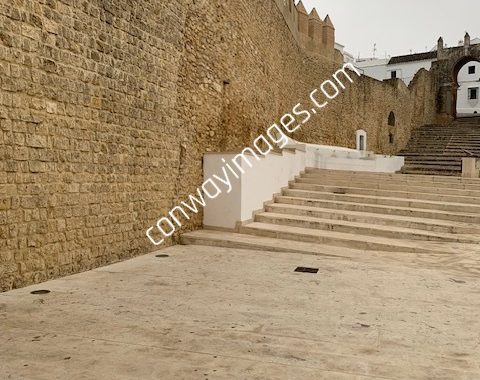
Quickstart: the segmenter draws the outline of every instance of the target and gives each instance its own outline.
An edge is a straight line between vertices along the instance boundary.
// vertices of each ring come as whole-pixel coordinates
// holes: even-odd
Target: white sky
[[[308,12],[314,5],[322,18],[329,14],[336,28],[336,38],[337,42],[345,45],[345,49],[356,57],[373,57],[373,45],[377,44],[377,57],[384,58],[386,54],[391,56],[409,54],[411,50],[415,52],[429,51],[436,43],[438,37],[443,36],[448,46],[456,46],[459,40],[463,39],[465,31],[469,32],[472,38],[480,37],[480,0],[402,0],[398,1],[386,0],[302,0]]]

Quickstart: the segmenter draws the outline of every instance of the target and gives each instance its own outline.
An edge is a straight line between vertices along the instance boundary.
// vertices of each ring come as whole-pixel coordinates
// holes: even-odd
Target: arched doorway
[[[455,64],[453,72],[453,100],[454,117],[464,117],[480,115],[480,59],[468,56],[462,58]]]
[[[453,121],[457,117],[457,91],[461,85],[458,81],[460,72],[464,66],[468,66],[464,70],[468,70],[469,63],[473,62],[472,66],[480,61],[480,44],[471,44],[470,38],[466,34],[464,44],[460,46],[449,48],[443,48],[443,43],[439,44],[437,51],[437,60],[433,62],[431,72],[433,76],[434,84],[434,89],[435,99],[429,98],[435,101],[437,114],[437,119],[440,123]],[[461,101],[462,94],[459,94]],[[474,97],[474,92],[470,91]],[[480,74],[477,79],[480,79]]]

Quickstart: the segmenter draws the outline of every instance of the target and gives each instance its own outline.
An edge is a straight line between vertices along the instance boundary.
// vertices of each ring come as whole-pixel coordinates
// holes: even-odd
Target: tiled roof
[[[437,51],[430,51],[432,52],[421,53],[408,55],[392,57],[389,62],[388,65],[402,63],[413,62],[417,61],[426,60],[436,59],[437,57]]]

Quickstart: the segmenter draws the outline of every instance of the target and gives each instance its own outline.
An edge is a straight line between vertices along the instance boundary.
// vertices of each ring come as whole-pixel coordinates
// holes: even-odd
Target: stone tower
[[[327,15],[323,23],[323,32],[322,41],[324,48],[326,51],[330,51],[334,49],[335,45],[335,28],[329,16],[330,15]]]

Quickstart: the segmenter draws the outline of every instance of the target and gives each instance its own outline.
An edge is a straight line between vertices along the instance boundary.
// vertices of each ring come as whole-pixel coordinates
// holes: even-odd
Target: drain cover
[[[50,290],[36,290],[31,292],[30,293],[30,294],[37,295],[41,295],[50,293]]]
[[[319,269],[320,268],[315,268],[301,267],[297,267],[295,270],[295,272],[306,273],[311,273],[315,274],[318,273]]]
[[[156,255],[155,257],[160,258],[166,258],[170,256],[166,254],[158,254],[160,255]]]

